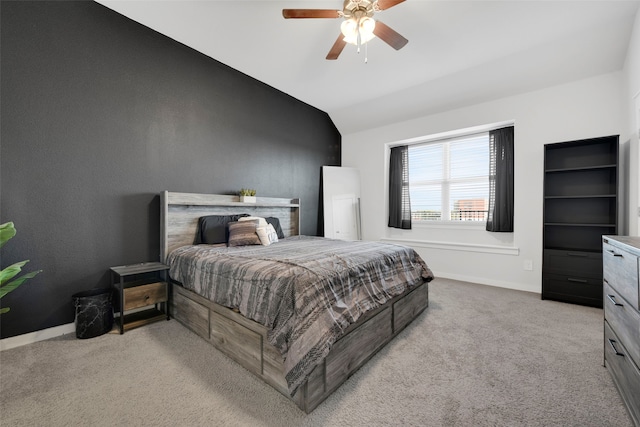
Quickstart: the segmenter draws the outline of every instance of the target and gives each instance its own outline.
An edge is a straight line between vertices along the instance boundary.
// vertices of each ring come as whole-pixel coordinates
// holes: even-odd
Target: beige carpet
[[[0,352],[0,425],[5,426],[377,426],[632,426],[608,372],[603,366],[602,310],[542,300],[539,295],[437,278],[430,286],[430,306],[423,314],[309,416],[303,413],[296,406],[173,320],[156,323],[120,335],[108,335],[80,341],[72,335]]]

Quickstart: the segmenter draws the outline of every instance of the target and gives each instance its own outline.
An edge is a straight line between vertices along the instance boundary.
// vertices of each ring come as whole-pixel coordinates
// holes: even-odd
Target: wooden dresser
[[[640,237],[612,236],[603,236],[603,243],[604,329],[604,355],[605,365],[608,369],[625,403],[631,417],[636,426],[640,426],[640,302],[639,294],[640,244]]]

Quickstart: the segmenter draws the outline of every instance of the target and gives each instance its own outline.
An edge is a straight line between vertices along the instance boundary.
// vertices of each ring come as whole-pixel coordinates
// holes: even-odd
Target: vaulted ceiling
[[[342,9],[342,0],[249,1],[245,0],[151,0],[133,1],[99,0],[101,4],[223,63],[328,113],[341,133],[345,134],[446,110],[623,69],[635,17],[640,5],[640,0],[540,1],[510,0],[506,1],[410,0],[376,14],[375,19],[380,20],[407,38],[410,42],[398,52],[377,38],[368,43],[366,64],[364,51],[358,54],[355,47],[348,44],[336,62],[324,59],[340,32],[341,19],[283,19],[282,8]]]

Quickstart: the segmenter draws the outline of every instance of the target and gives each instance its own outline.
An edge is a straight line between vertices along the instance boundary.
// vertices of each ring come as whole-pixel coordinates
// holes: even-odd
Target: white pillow
[[[242,217],[237,220],[239,221],[258,220],[258,227],[265,227],[269,224],[268,223],[265,218],[254,216],[249,216],[247,217]]]
[[[265,227],[259,227],[255,230],[260,239],[261,244],[265,246],[278,242],[278,238],[277,233],[274,228],[270,223]]]
[[[273,225],[269,223],[267,225],[267,231],[270,243],[275,243],[279,241],[277,233]]]

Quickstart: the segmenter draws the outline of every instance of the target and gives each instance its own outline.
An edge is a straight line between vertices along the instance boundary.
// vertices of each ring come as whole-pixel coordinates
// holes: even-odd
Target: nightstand
[[[120,335],[127,330],[162,319],[169,320],[169,306],[168,302],[169,294],[168,266],[159,262],[147,262],[138,264],[110,267],[112,283],[116,290],[120,315],[118,323]]]

